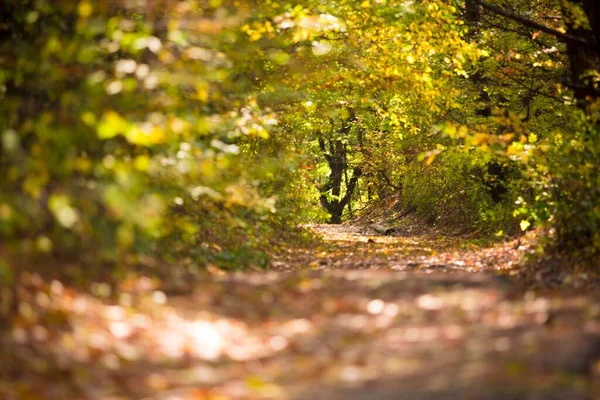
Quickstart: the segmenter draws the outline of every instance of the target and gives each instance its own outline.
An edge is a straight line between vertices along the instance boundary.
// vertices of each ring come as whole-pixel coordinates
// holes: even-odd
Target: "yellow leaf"
[[[87,18],[91,15],[93,11],[93,7],[90,1],[88,0],[84,0],[79,3],[78,8],[78,13],[81,18]]]
[[[426,165],[429,165],[433,163],[437,155],[438,154],[434,153],[430,155],[429,156],[425,162]]]
[[[136,124],[132,125],[126,133],[126,138],[129,142],[137,145],[146,146],[150,146],[164,142],[165,136],[164,131],[157,126],[147,122],[148,123]]]
[[[97,134],[100,139],[109,139],[123,133],[127,130],[128,124],[126,120],[122,118],[119,114],[113,111],[107,111],[104,115],[102,120],[97,129]]]
[[[150,165],[150,158],[146,155],[140,155],[135,158],[134,163],[134,167],[136,170],[144,172],[147,171]]]
[[[249,39],[252,43],[261,39],[262,35],[259,31],[249,30],[251,31],[248,31],[249,35]]]

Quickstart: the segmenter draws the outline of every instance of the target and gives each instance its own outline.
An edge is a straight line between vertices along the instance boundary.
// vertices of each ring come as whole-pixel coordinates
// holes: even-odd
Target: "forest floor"
[[[430,235],[395,237],[379,235],[362,226],[345,225],[309,227],[324,239],[316,246],[287,248],[279,252],[268,271],[225,273],[212,268],[196,277],[189,290],[167,295],[149,279],[140,277],[123,282],[122,293],[116,301],[103,298],[103,285],[96,286],[93,294],[79,292],[56,281],[48,282],[33,274],[28,277],[12,332],[0,338],[0,399],[125,399],[214,400],[237,399],[375,400],[394,399],[600,399],[600,294],[599,290],[533,289],[509,278],[522,254],[532,250],[526,241],[516,240],[488,247],[472,246],[462,239],[437,238]]]

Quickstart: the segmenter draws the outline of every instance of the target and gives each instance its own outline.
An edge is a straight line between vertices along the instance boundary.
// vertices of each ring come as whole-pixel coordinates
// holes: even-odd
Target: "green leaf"
[[[1,258],[0,259],[0,283],[6,284],[10,284],[12,283],[14,278],[13,273],[13,271],[9,263],[5,260]]]
[[[97,129],[97,134],[100,139],[109,139],[114,137],[120,134],[125,134],[129,130],[130,124],[117,113],[114,111],[107,111],[104,115]]]
[[[76,209],[72,207],[70,203],[70,199],[66,195],[59,194],[55,195],[50,195],[48,202],[48,206],[50,210],[53,214],[56,219],[63,227],[67,228],[71,228],[78,222],[79,218],[79,213]]]

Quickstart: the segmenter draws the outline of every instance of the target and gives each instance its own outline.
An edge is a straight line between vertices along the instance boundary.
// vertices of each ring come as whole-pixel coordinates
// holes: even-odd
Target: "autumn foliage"
[[[113,1],[72,0],[60,1],[5,1],[0,24],[1,149],[0,220],[3,259],[0,269],[7,283],[16,279],[18,258],[66,260],[98,265],[132,266],[150,258],[196,266],[211,264],[226,268],[266,265],[268,244],[303,221],[344,221],[379,199],[397,195],[399,208],[415,209],[425,224],[501,237],[540,227],[546,228],[549,247],[588,259],[596,257],[600,248],[598,193],[598,5],[589,1],[529,6],[514,1],[512,9],[481,1],[347,1],[284,3],[273,1]]]

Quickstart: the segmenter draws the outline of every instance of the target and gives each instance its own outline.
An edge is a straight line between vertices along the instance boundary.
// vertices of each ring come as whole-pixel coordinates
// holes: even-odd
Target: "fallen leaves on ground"
[[[496,273],[507,273],[529,247],[516,241],[485,248],[466,245],[459,239],[416,237],[383,237],[356,226],[312,226],[324,241],[316,248],[290,248],[276,256],[270,271],[226,273],[210,269],[196,277],[189,294],[169,296],[145,276],[125,280],[117,298],[99,284],[91,294],[77,291],[56,280],[47,282],[35,274],[28,274],[20,291],[21,304],[11,329],[1,337],[0,398],[13,399],[329,399],[445,398],[534,398],[583,399],[600,397],[600,292],[527,291]]]

